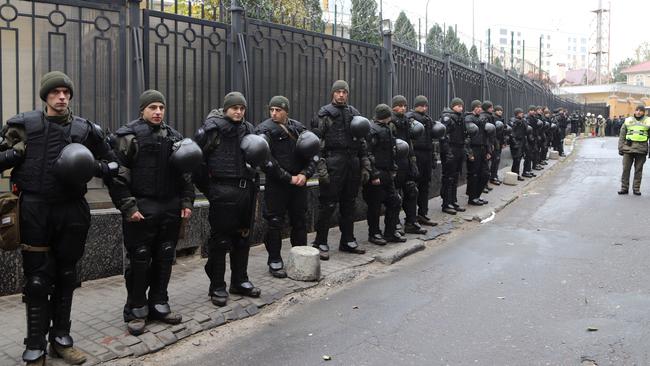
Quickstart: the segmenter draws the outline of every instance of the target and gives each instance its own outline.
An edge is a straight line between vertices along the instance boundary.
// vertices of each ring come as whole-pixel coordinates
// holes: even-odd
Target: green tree
[[[375,0],[352,0],[351,4],[351,17],[350,38],[356,40],[374,44],[380,44],[381,38],[379,31],[379,18],[377,14],[377,4]]]
[[[459,44],[456,54],[462,59],[466,61],[469,61],[470,57],[469,52],[466,45],[464,43],[460,43],[460,46]]]
[[[480,62],[478,52],[476,45],[472,45],[469,51],[469,56],[472,62]]]
[[[636,62],[638,63],[650,60],[650,42],[642,42],[635,50]]]
[[[628,57],[628,58],[620,62],[613,68],[612,72],[614,80],[614,82],[625,82],[627,79],[626,75],[621,73],[623,70],[631,66],[636,63],[634,59]]]
[[[501,58],[499,57],[495,57],[494,60],[493,65],[499,68],[503,69],[503,64],[502,66]]]
[[[445,52],[448,52],[452,54],[458,54],[460,51],[460,47],[461,43],[459,39],[453,26],[449,26],[444,38],[444,47]]]
[[[417,36],[413,25],[410,21],[406,15],[404,11],[401,11],[394,25],[394,31],[393,35],[395,40],[400,43],[413,48],[417,48]]]
[[[430,29],[427,35],[425,46],[425,52],[431,54],[432,54],[436,51],[443,51],[444,39],[444,34],[442,29],[439,24],[435,23]]]

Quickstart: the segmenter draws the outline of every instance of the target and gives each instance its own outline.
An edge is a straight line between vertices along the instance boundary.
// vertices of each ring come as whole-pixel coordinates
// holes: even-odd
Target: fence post
[[[445,61],[445,67],[444,72],[446,84],[445,91],[445,106],[449,104],[452,97],[455,97],[452,92],[452,83],[451,60],[451,54],[447,53],[444,55]]]
[[[510,104],[511,104],[510,98],[511,100],[510,93],[510,84],[508,76],[508,69],[504,69],[505,90],[505,101],[504,105],[505,111],[504,109],[505,121],[509,117],[511,112],[511,108]]]
[[[230,91],[227,86],[226,87],[226,92],[235,91],[245,93],[244,72],[243,64],[246,50],[242,50],[243,43],[240,43],[240,39],[243,33],[244,15],[244,9],[239,4],[238,0],[231,0],[231,32],[230,43],[231,47],[230,57]]]
[[[481,61],[480,65],[481,79],[481,100],[484,101],[488,99],[489,95],[488,91],[488,87],[486,71],[486,63]]]
[[[392,31],[389,29],[384,29],[382,33],[383,37],[384,59],[384,66],[386,71],[382,73],[383,77],[382,83],[383,87],[382,95],[385,103],[389,103],[392,98],[393,94],[394,82],[394,66],[392,54],[393,50],[392,35]]]
[[[138,99],[140,95],[144,90],[145,86],[145,81],[143,57],[143,46],[141,33],[141,15],[140,4],[141,0],[129,0],[127,4],[129,22],[131,33],[130,42],[132,46],[131,51],[131,60],[125,68],[121,72],[127,76],[127,81],[125,98],[126,106],[121,113],[121,124],[127,120],[125,114],[127,110],[130,116],[135,116],[139,115]]]

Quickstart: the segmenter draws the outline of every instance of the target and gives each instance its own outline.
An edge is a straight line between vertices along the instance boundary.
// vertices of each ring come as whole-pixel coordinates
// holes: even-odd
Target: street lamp
[[[386,35],[392,33],[392,27],[391,20],[389,19],[383,19],[381,22],[381,26],[382,34]]]

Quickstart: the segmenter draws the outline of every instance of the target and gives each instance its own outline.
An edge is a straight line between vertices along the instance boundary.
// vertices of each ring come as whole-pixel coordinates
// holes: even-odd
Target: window
[[[550,44],[547,44],[547,47],[545,48],[550,49]]]
[[[586,53],[586,47],[582,47],[580,48],[582,53]]]
[[[500,35],[507,35],[507,29],[500,29]]]
[[[643,86],[644,85],[643,80],[643,76],[641,75],[636,75],[635,78],[635,82],[634,84],[639,86]]]
[[[547,35],[547,40],[550,40],[550,35]]]
[[[517,32],[517,37],[521,37],[521,32]]]
[[[518,47],[519,46],[521,45],[521,41],[518,40],[516,43]]]
[[[505,38],[500,38],[500,42],[499,43],[503,45],[507,44],[507,39]]]
[[[568,46],[568,51],[571,51],[571,46]]]
[[[582,44],[586,44],[586,38],[581,38],[581,42]]]
[[[516,54],[519,55],[520,55],[521,51],[519,50],[517,50]]]
[[[581,56],[581,61],[585,62],[586,60],[586,56],[584,55]]]
[[[576,48],[574,45],[573,50],[575,52],[576,52]]]

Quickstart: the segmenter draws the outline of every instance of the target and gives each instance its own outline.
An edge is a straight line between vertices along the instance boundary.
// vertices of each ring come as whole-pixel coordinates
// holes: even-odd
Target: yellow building
[[[554,90],[554,94],[563,97],[571,99],[576,102],[582,104],[586,104],[588,110],[589,105],[609,106],[609,117],[624,115],[624,116],[633,114],[635,108],[639,103],[650,107],[650,86],[630,85],[623,83],[575,86],[558,87]]]

